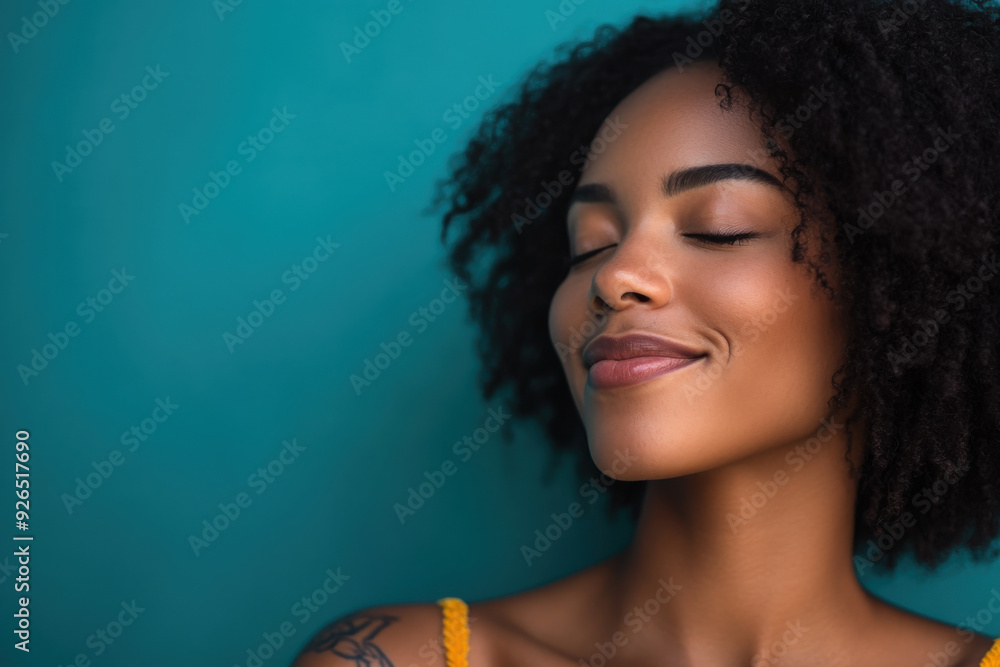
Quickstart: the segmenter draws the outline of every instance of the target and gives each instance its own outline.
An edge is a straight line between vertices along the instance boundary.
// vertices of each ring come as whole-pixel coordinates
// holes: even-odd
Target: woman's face
[[[723,73],[714,63],[699,63],[680,72],[672,69],[655,76],[623,100],[607,119],[618,126],[592,145],[593,157],[581,175],[566,221],[572,256],[604,248],[571,268],[550,302],[549,330],[586,429],[591,453],[597,466],[619,480],[667,478],[701,471],[816,435],[832,395],[831,376],[843,361],[846,328],[840,311],[816,285],[805,264],[791,262],[791,231],[798,222],[798,212],[773,159],[767,157],[756,126],[738,104],[723,112],[713,92]],[[667,359],[661,349],[587,347],[597,338],[621,339],[628,334],[647,334],[687,349]],[[728,245],[697,236],[752,232]],[[748,166],[727,171],[724,167],[671,178],[684,170],[726,164]],[[825,269],[832,286],[837,284],[833,261]],[[816,247],[819,236],[810,235],[811,249]]]

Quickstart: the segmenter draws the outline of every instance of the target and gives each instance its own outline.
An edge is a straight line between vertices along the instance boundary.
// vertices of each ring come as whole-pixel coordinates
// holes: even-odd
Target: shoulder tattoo
[[[302,651],[319,653],[330,652],[344,659],[353,661],[357,665],[367,667],[393,667],[393,664],[373,639],[387,626],[400,618],[395,616],[364,613],[355,613],[337,620],[320,631]]]

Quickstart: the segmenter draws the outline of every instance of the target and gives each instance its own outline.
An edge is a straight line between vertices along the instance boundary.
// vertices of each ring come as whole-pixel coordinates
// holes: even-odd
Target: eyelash
[[[760,235],[755,232],[742,232],[731,234],[713,234],[709,233],[699,234],[684,234],[684,236],[716,245],[746,245],[738,242],[755,238]],[[567,266],[571,267],[608,248],[612,247],[613,244],[575,256],[566,256],[564,259]]]

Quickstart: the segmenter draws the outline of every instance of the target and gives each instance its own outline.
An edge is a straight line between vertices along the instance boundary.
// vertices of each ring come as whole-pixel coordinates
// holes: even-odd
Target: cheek
[[[720,331],[724,333],[729,342],[728,356],[731,363],[742,357],[775,351],[771,347],[794,327],[795,320],[802,315],[798,306],[802,301],[802,294],[799,287],[779,277],[764,275],[751,279],[729,284],[714,293],[725,296],[716,300]]]
[[[841,360],[842,340],[833,306],[821,291],[812,292],[810,280],[791,275],[760,276],[754,287],[730,292],[733,297],[718,305],[726,320],[717,326],[729,341],[729,357],[718,360],[704,394],[705,408],[724,411],[750,432],[761,433],[770,442],[809,436],[826,412],[826,402],[832,393],[831,378]]]

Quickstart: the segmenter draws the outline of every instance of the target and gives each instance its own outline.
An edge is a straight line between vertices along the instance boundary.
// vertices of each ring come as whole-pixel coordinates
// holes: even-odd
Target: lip
[[[590,342],[583,351],[583,362],[588,371],[588,382],[594,389],[601,389],[632,385],[686,367],[708,355],[676,342],[648,334],[629,334],[619,337],[601,335]]]

